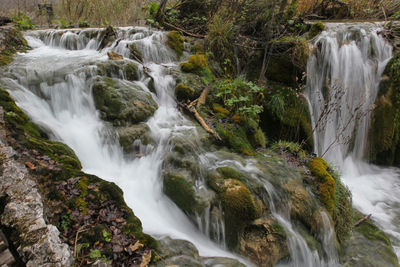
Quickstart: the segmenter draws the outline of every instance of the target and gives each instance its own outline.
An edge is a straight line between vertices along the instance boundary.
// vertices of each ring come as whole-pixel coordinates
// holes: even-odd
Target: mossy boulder
[[[400,53],[392,58],[386,67],[381,80],[379,91],[375,104],[375,108],[372,115],[372,121],[369,133],[369,148],[368,159],[374,163],[382,165],[391,165],[400,166],[400,82]]]
[[[167,45],[173,50],[174,50],[179,57],[182,56],[184,49],[184,40],[181,34],[177,31],[171,31],[167,33]]]
[[[229,222],[226,226],[226,240],[229,248],[234,249],[237,247],[240,235],[243,231],[245,226],[258,217],[259,213],[259,209],[250,191],[241,181],[234,179],[224,179],[222,186],[222,192],[219,194],[221,201],[225,216],[225,221]]]
[[[264,110],[260,117],[260,124],[261,128],[268,138],[276,141],[283,140],[299,143],[304,143],[304,148],[307,150],[312,151],[313,147],[313,136],[312,123],[307,100],[293,88],[278,85],[274,85],[265,94]]]
[[[198,98],[203,90],[205,86],[202,79],[199,75],[191,73],[187,73],[183,72],[178,68],[171,68],[169,71],[172,76],[173,76],[175,80],[177,85],[182,84],[182,85],[190,87],[194,92],[192,97],[194,98]]]
[[[261,267],[268,267],[273,266],[281,260],[289,256],[289,251],[287,241],[287,237],[283,227],[278,224],[274,219],[268,218],[256,219],[253,223],[245,227],[243,235],[240,236],[239,247],[240,254],[246,256],[254,263]]]
[[[311,25],[310,30],[308,33],[308,38],[311,39],[315,37],[321,33],[321,32],[325,30],[325,25],[320,21]]]
[[[302,223],[305,226],[313,233],[317,234],[320,233],[323,228],[323,223],[320,217],[320,211],[316,202],[312,197],[303,184],[301,180],[289,179],[282,187],[287,194],[288,194],[291,218]]]
[[[207,57],[203,54],[198,54],[190,56],[187,62],[181,63],[181,69],[183,72],[200,74],[206,68],[208,68],[208,62]]]
[[[192,183],[188,182],[182,174],[167,173],[164,177],[164,185],[163,189],[165,194],[183,211],[188,214],[194,214],[197,205],[196,200],[195,191],[193,187]]]
[[[312,174],[315,176],[318,188],[318,196],[321,202],[329,212],[333,212],[334,207],[335,193],[336,183],[334,179],[328,170],[329,166],[326,161],[319,157],[310,160],[309,164],[309,168]]]
[[[306,70],[307,63],[310,51],[308,41],[302,38],[291,36],[285,36],[271,42],[272,47],[273,45],[273,55],[270,60],[267,70],[266,76],[270,80],[290,86],[297,87],[298,81],[302,81],[303,74]]]
[[[181,83],[178,83],[175,89],[175,93],[176,97],[179,101],[191,100],[195,99],[194,98],[195,91],[192,88]]]
[[[124,127],[119,127],[116,129],[118,134],[119,140],[119,142],[125,152],[129,152],[132,150],[132,146],[136,140],[140,140],[142,144],[146,145],[151,143],[152,140],[150,135],[150,131],[149,127],[145,124],[144,123],[140,123],[140,124]]]
[[[130,61],[122,60],[115,60],[111,61],[107,61],[100,63],[97,64],[97,74],[100,76],[105,76],[111,78],[123,78],[130,81],[135,81],[139,80],[139,76],[138,65]],[[123,77],[121,77],[121,70],[123,74]]]
[[[145,121],[151,116],[152,116],[157,108],[157,106],[150,93],[146,92],[139,86],[129,83],[123,82],[119,80],[106,77],[107,78],[97,78],[92,87],[94,100],[96,108],[100,111],[101,118],[104,120],[109,121],[115,126],[127,126]]]

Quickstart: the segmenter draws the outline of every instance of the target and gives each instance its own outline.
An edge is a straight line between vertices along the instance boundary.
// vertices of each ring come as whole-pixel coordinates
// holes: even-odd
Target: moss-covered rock
[[[167,33],[167,44],[170,48],[176,52],[178,56],[181,56],[183,54],[184,46],[184,40],[181,34],[177,31],[171,31]]]
[[[353,230],[351,237],[342,245],[340,253],[340,259],[344,266],[364,267],[374,267],[376,266],[381,267],[392,266],[396,267],[400,266],[396,255],[393,250],[391,243],[387,235],[374,224],[371,220],[367,220]],[[365,216],[359,213],[358,212],[353,221],[355,222]]]
[[[134,144],[135,140],[140,140],[142,144],[147,144],[151,143],[150,131],[149,127],[145,124],[141,123],[139,124],[126,127],[118,127],[117,130],[118,135],[119,139],[119,142],[125,152],[130,152],[132,149],[132,145]]]
[[[342,243],[347,239],[353,227],[352,222],[353,218],[352,199],[351,193],[347,187],[343,185],[338,174],[336,174],[322,158],[318,157],[310,160],[309,165],[310,170],[316,179],[316,186],[314,185],[315,190],[317,191],[318,197],[321,202],[330,213],[332,217],[334,224],[338,241]]]
[[[208,62],[207,57],[203,54],[197,54],[189,57],[189,59],[187,62],[181,63],[181,70],[188,73],[192,73],[201,74],[202,70],[208,67]]]
[[[308,33],[308,38],[312,39],[313,38],[320,34],[321,32],[325,30],[325,25],[320,21],[313,24],[312,25],[309,32]]]
[[[193,89],[192,88],[181,83],[178,83],[175,89],[175,93],[176,97],[179,101],[192,100],[194,99],[194,95],[195,93]]]
[[[368,158],[374,163],[382,165],[400,165],[400,81],[400,53],[393,57],[387,65],[382,77],[379,91],[372,116],[372,121],[369,133],[369,151]]]
[[[335,193],[336,183],[333,177],[328,171],[329,166],[322,158],[316,157],[318,158],[311,159],[309,163],[309,167],[312,174],[316,177],[316,181],[318,184],[319,196],[318,196],[320,200],[329,212],[333,212],[334,207]]]
[[[241,153],[245,155],[254,155],[254,150],[247,137],[245,129],[238,125],[227,124],[221,125],[223,124],[216,124],[216,130],[219,136],[221,137],[223,144],[231,148],[236,152]]]
[[[311,151],[313,148],[313,138],[312,123],[307,100],[293,88],[286,87],[275,85],[265,94],[264,112],[260,116],[260,124],[261,128],[266,134],[268,138],[276,141],[283,140],[299,143],[304,143],[304,149]]]
[[[187,181],[185,179],[182,175],[179,175],[170,173],[164,176],[164,193],[173,201],[177,204],[180,209],[189,214],[193,214],[193,211],[196,204],[195,195],[195,191],[191,184]]]
[[[240,181],[235,179],[225,179],[222,185],[223,190],[220,196],[221,201],[225,216],[225,221],[229,222],[226,226],[226,239],[228,246],[232,249],[236,248],[238,244],[238,239],[240,234],[243,230],[246,225],[258,217],[259,213],[258,207],[251,193],[247,187]]]
[[[266,267],[273,266],[281,260],[289,256],[289,253],[286,234],[283,228],[274,220],[270,218],[263,219],[258,219],[244,229],[244,234],[240,237],[239,246],[239,250],[241,254],[246,256],[254,263],[261,267]]]
[[[157,106],[150,93],[145,92],[138,86],[137,86],[106,77],[102,79],[100,78],[96,80],[92,87],[94,100],[96,107],[100,112],[101,118],[104,120],[112,122],[114,126],[126,126],[132,124],[143,122],[153,115],[157,107]]]
[[[134,63],[130,61],[120,60],[114,60],[112,61],[107,61],[97,64],[97,71],[98,75],[107,77],[112,78],[116,77],[120,78],[124,78],[127,80],[131,81],[135,81],[139,80],[139,73],[137,64]],[[123,77],[121,77],[121,70],[123,74]]]
[[[271,46],[272,44],[274,50],[273,55],[270,60],[267,71],[267,78],[273,81],[284,84],[288,86],[296,87],[297,83],[302,80],[303,73],[306,72],[306,68],[309,55],[310,51],[308,41],[302,38],[290,36],[286,36],[279,39],[272,41]]]

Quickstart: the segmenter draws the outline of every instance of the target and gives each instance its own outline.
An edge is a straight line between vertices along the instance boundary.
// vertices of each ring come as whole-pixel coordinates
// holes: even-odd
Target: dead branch
[[[206,131],[214,136],[217,140],[221,141],[221,139],[217,133],[210,127],[197,111],[196,107],[198,108],[203,104],[205,103],[208,92],[208,87],[206,87],[202,92],[200,96],[195,100],[187,104],[184,104],[180,103],[179,105],[184,108],[192,114],[193,114],[196,119],[200,124]]]
[[[208,95],[209,90],[207,86],[202,92],[198,99],[196,100],[198,100],[197,103],[197,108],[201,107],[200,106],[205,104],[206,103],[206,99]]]
[[[370,214],[366,216],[361,219],[354,224],[354,227],[357,227],[364,222],[369,219],[372,215],[373,214]]]
[[[164,26],[168,26],[167,27],[180,32],[183,34],[191,37],[203,39],[207,37],[205,35],[201,35],[189,32],[178,27],[174,25],[164,21],[163,24]]]

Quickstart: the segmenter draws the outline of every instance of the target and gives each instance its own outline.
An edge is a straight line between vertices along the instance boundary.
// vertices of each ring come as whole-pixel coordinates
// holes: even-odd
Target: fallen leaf
[[[147,267],[151,260],[151,252],[150,250],[146,252],[145,252],[142,257],[142,264],[141,262],[140,267]]]
[[[31,163],[29,162],[25,162],[25,166],[29,168],[31,170],[35,170],[35,166]]]
[[[130,245],[129,247],[131,250],[133,252],[142,247],[143,247],[143,243],[142,245],[138,240],[134,245]]]

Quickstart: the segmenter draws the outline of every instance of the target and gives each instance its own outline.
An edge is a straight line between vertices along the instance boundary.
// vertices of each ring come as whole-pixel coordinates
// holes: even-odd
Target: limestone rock
[[[46,224],[43,214],[43,201],[38,191],[36,183],[29,176],[26,168],[12,158],[15,153],[11,147],[6,147],[2,142],[0,150],[2,157],[2,176],[0,180],[0,187],[5,189],[4,192],[8,197],[4,211],[1,217],[1,223],[9,227],[16,229],[20,236],[21,246],[17,249],[27,266],[71,266],[73,262],[73,257],[68,245],[61,242],[58,229],[55,226]]]
[[[107,54],[110,60],[122,60],[123,58],[123,56],[115,52],[111,51],[112,52],[107,52]]]

